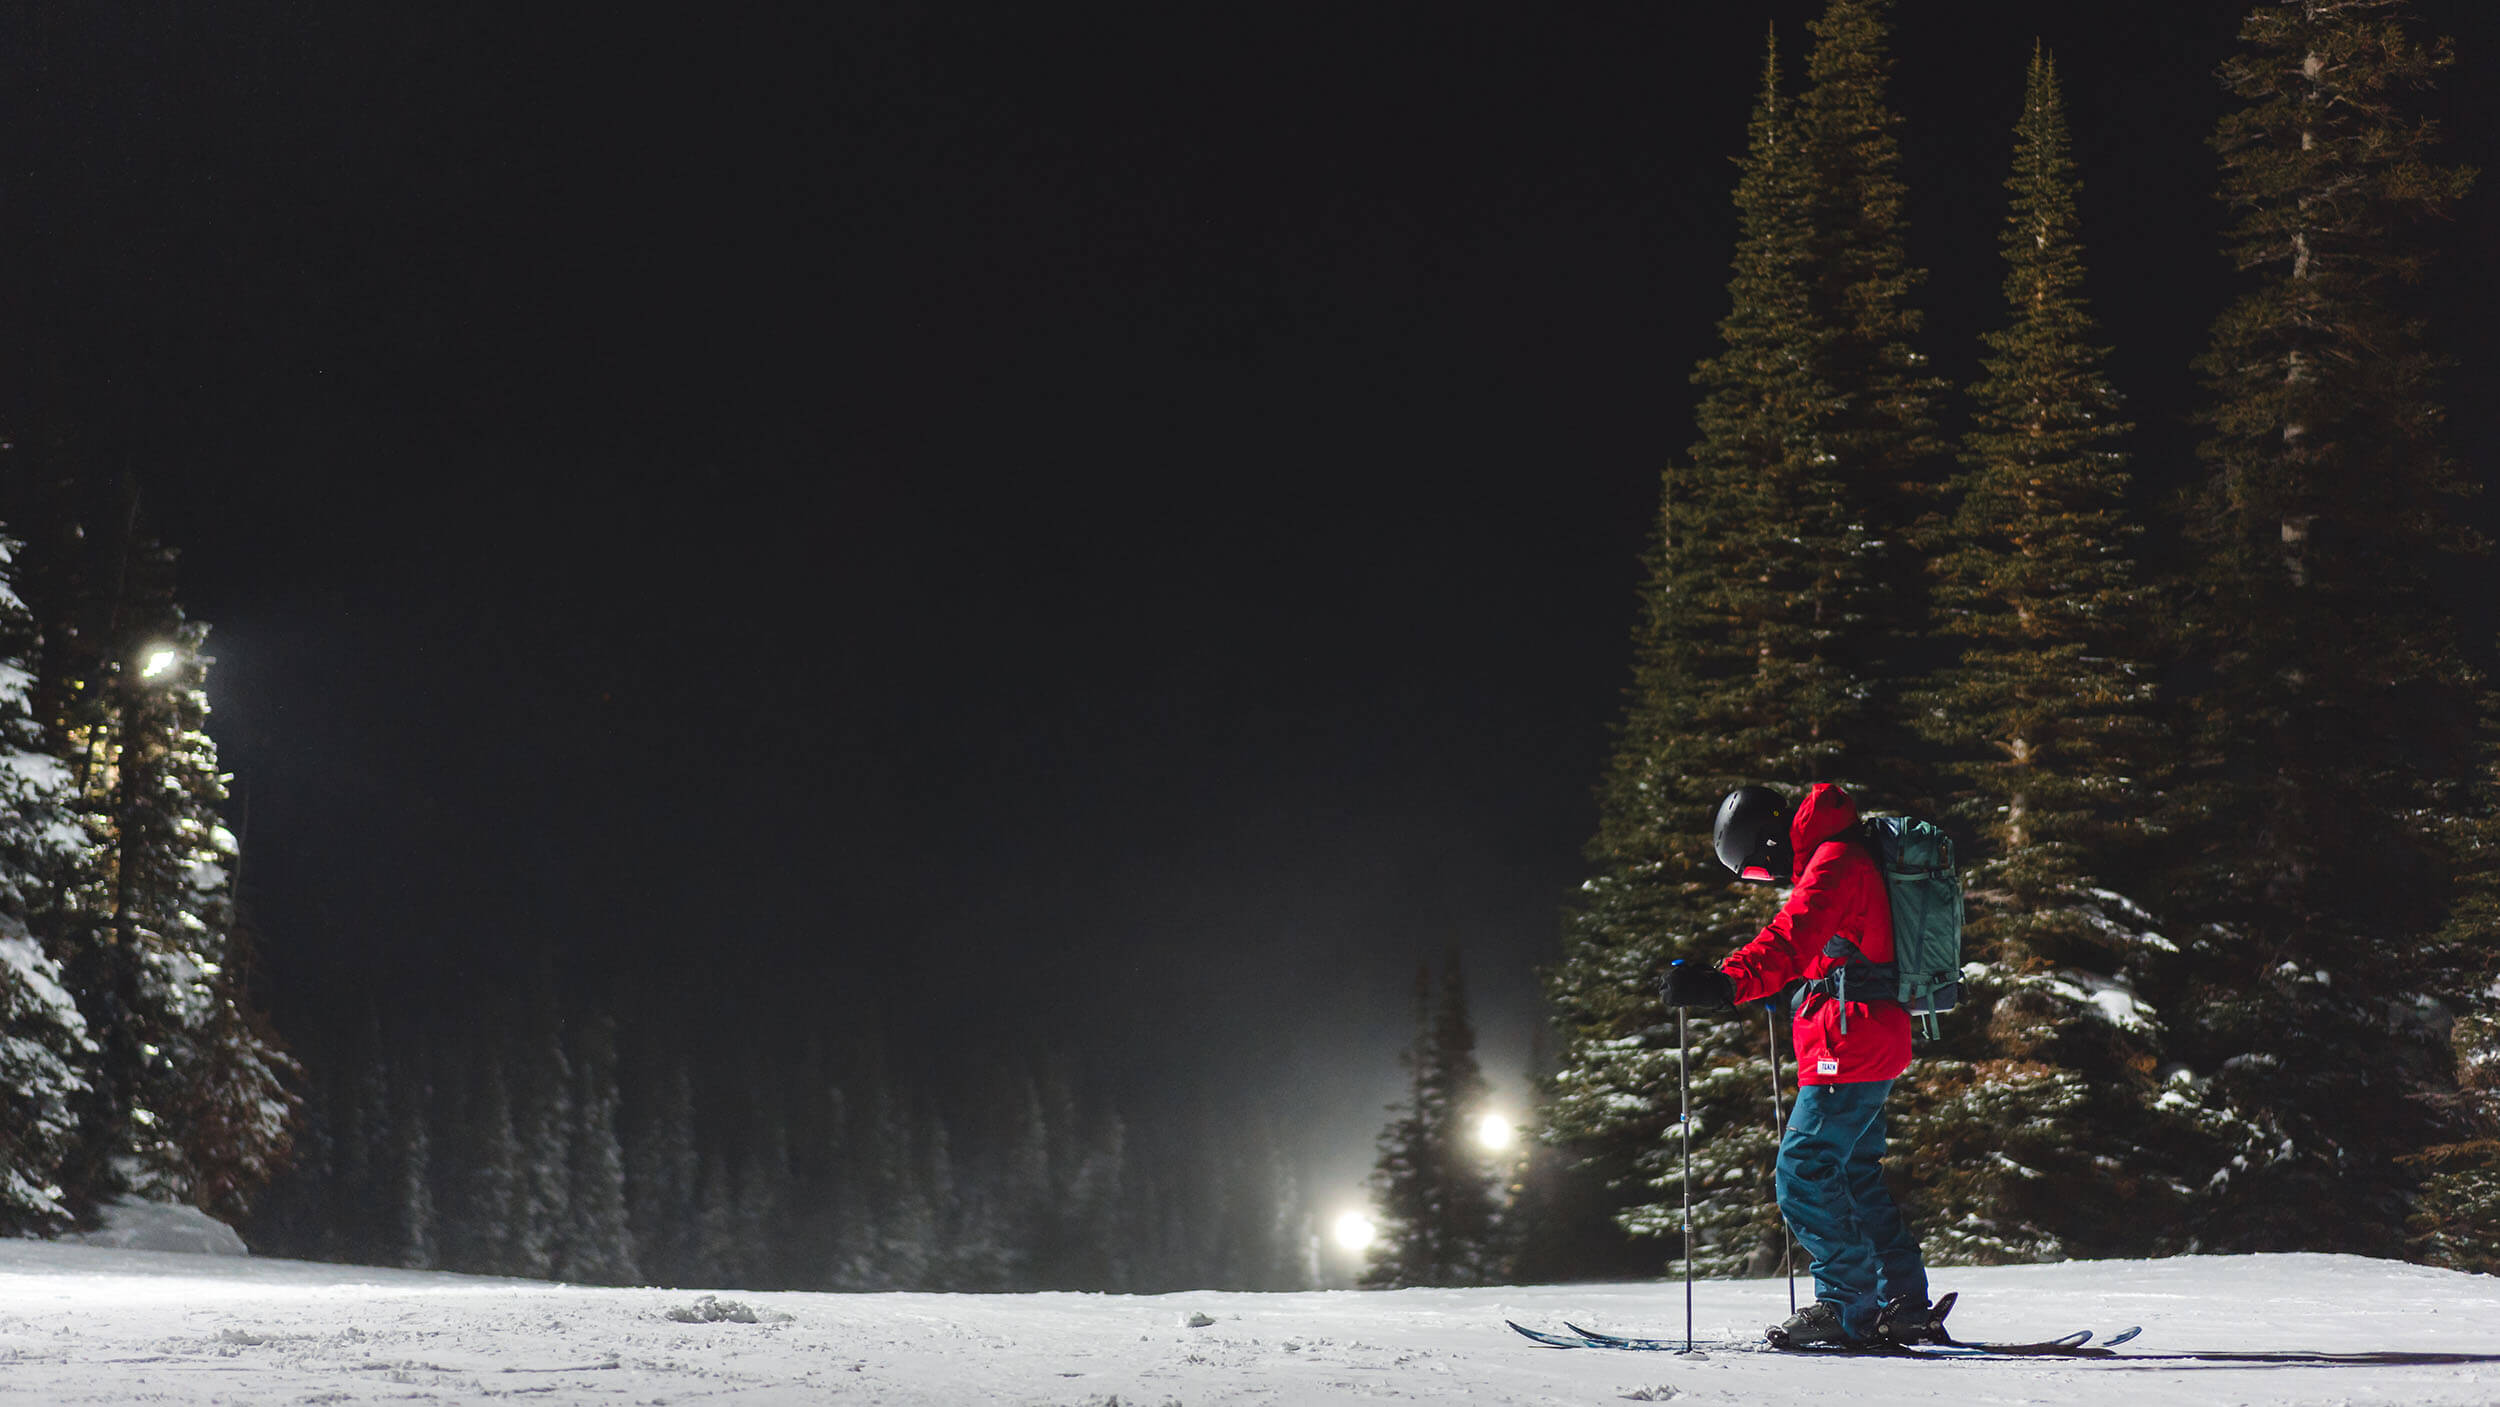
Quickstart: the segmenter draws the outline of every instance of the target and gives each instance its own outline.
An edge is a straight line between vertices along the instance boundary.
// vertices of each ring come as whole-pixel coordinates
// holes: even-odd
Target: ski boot
[[[1849,1337],[1844,1328],[1840,1307],[1830,1302],[1816,1301],[1804,1307],[1783,1323],[1766,1329],[1766,1339],[1775,1349],[1788,1350],[1822,1346],[1854,1347],[1859,1342]]]

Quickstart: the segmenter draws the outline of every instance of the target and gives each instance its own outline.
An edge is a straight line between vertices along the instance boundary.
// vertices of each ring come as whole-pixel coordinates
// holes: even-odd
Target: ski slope
[[[1309,1294],[1192,1293],[1164,1296],[719,1293],[713,1311],[745,1306],[756,1321],[697,1322],[695,1291],[591,1289],[450,1275],[0,1241],[0,1403],[263,1404],[505,1401],[554,1404],[875,1403],[967,1407],[1139,1407],[1378,1402],[1585,1407],[1610,1401],[2027,1404],[2487,1404],[2500,1401],[2500,1365],[2289,1366],[2162,1362],[1816,1360],[1722,1349],[1699,1357],[1537,1348],[1501,1321],[1681,1335],[1680,1283]],[[1953,1322],[1965,1338],[2032,1338],[2076,1328],[2149,1327],[2133,1350],[2299,1349],[2500,1353],[2500,1280],[2349,1257],[2294,1255],[1952,1270],[1936,1279],[1964,1296]],[[1752,1338],[1787,1309],[1777,1280],[1699,1285],[1697,1329],[1703,1339]]]

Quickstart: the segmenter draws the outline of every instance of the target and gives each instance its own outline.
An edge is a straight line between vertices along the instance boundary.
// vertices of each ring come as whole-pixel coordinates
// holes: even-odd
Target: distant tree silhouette
[[[1454,951],[1448,958],[1436,993],[1429,965],[1418,971],[1415,993],[1415,1039],[1402,1059],[1409,1075],[1409,1093],[1381,1134],[1372,1183],[1378,1214],[1378,1234],[1358,1283],[1368,1288],[1473,1285],[1489,1282],[1498,1269],[1498,1175],[1473,1135],[1475,1124],[1488,1110],[1489,1087],[1481,1072],[1459,959]]]

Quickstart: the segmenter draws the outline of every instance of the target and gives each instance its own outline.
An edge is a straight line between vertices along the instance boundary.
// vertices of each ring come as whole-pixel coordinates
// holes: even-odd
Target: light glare
[[[1484,1148],[1495,1151],[1506,1149],[1511,1145],[1515,1136],[1515,1128],[1505,1116],[1497,1113],[1486,1113],[1480,1120],[1477,1129],[1477,1139]]]
[[[145,656],[142,667],[142,678],[154,679],[172,670],[178,661],[178,654],[173,648],[160,647],[151,651]]]
[[[1360,1252],[1370,1248],[1376,1236],[1376,1227],[1372,1220],[1360,1212],[1350,1210],[1340,1215],[1333,1224],[1334,1239],[1341,1248],[1350,1252]]]

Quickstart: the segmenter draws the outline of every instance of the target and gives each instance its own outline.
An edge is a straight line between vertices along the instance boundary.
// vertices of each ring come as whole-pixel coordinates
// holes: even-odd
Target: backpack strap
[[[1839,1034],[1847,1035],[1849,991],[1854,981],[1859,990],[1858,1000],[1866,1002],[1898,1002],[1898,966],[1893,963],[1876,963],[1868,960],[1861,949],[1846,936],[1834,935],[1824,947],[1823,956],[1842,959],[1842,965],[1827,976],[1801,981],[1798,985],[1801,990],[1831,998],[1841,1003]]]

